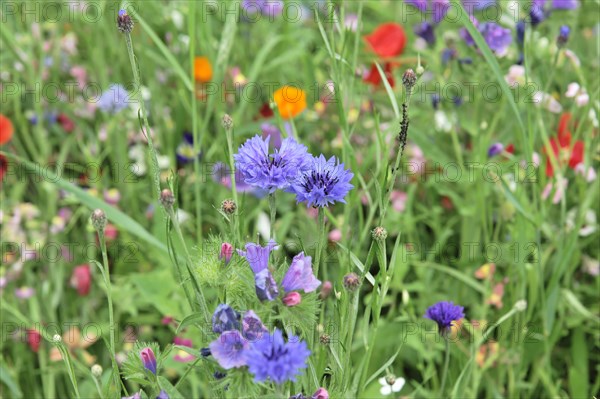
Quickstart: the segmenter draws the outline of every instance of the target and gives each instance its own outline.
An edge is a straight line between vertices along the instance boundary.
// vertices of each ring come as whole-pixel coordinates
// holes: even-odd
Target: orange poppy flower
[[[203,56],[195,57],[194,64],[194,77],[197,82],[204,83],[211,81],[213,73],[211,64],[208,58]]]
[[[306,93],[301,89],[291,86],[283,86],[274,92],[274,100],[277,105],[280,114],[283,119],[289,119],[298,115],[307,108],[306,99]]]
[[[403,51],[406,44],[406,35],[401,25],[394,23],[386,23],[377,27],[375,31],[369,35],[365,36],[365,39],[375,53],[380,57],[394,57],[400,55]]]
[[[2,145],[10,141],[12,137],[13,133],[13,126],[11,121],[7,118],[4,115],[0,114],[0,145]]]

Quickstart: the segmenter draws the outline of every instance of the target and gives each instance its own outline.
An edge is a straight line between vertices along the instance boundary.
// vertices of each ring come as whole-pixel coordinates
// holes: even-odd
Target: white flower
[[[436,130],[447,133],[451,131],[452,129],[452,123],[445,112],[441,110],[436,110],[434,116],[434,121],[436,129]]]
[[[392,376],[390,377],[382,377],[377,381],[382,385],[380,389],[380,393],[385,396],[392,394],[392,392],[398,392],[402,389],[406,382],[404,378],[396,378]]]
[[[549,94],[538,91],[533,95],[534,102],[537,106],[541,106],[549,111],[553,113],[561,113],[563,108],[560,103]]]
[[[171,12],[171,18],[177,30],[181,30],[183,26],[183,16],[181,12],[175,9],[174,8]]]
[[[268,240],[270,236],[270,220],[268,215],[264,212],[260,212],[257,217],[256,226],[257,230],[262,237],[266,240]]]
[[[575,99],[575,102],[578,107],[583,107],[589,103],[589,96],[586,90],[577,83],[573,82],[573,83],[569,84],[567,90],[565,94],[566,97]]]
[[[518,85],[523,85],[525,82],[525,70],[524,66],[520,65],[512,65],[509,69],[508,74],[504,76],[506,81],[509,86]]]

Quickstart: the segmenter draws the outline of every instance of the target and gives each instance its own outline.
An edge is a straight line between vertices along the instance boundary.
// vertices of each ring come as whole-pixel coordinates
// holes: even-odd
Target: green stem
[[[320,266],[321,256],[323,251],[325,238],[325,215],[322,207],[319,207],[318,214],[318,218],[319,232],[316,251],[315,257],[314,274],[318,277],[319,268]],[[325,280],[327,279],[327,271],[325,267],[323,272]]]
[[[229,127],[230,128],[225,127],[226,134],[226,138],[228,147],[230,168],[231,173],[231,184],[232,198],[238,208],[240,205],[238,199],[236,184],[235,173],[236,173],[233,152],[233,126]],[[239,221],[236,214],[232,215],[233,221],[234,234],[235,244],[239,244],[241,240],[240,236],[239,225]],[[271,224],[274,222],[271,220]]]
[[[443,371],[442,376],[442,381],[440,391],[438,396],[443,397],[444,392],[446,383],[448,370],[449,366],[450,351],[449,344],[447,337],[443,336],[443,338],[445,342],[445,358]]]
[[[274,226],[276,217],[276,196],[275,198],[276,193],[274,192],[269,194],[269,199],[270,217],[269,238],[270,238],[274,240],[275,238]]]
[[[137,94],[137,99],[140,105],[141,116],[143,121],[144,133],[148,141],[148,148],[152,163],[153,180],[156,197],[159,200],[161,190],[160,185],[159,168],[156,153],[151,134],[144,102],[141,91],[141,81],[139,73],[139,70],[134,52],[130,33],[126,33],[125,35],[128,53],[132,69],[135,88],[134,88]]]

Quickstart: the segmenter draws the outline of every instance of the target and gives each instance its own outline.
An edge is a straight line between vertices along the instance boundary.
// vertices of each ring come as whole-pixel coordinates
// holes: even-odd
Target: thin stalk
[[[228,145],[229,159],[230,169],[232,174],[231,177],[231,185],[232,197],[235,203],[238,208],[240,205],[238,199],[236,184],[236,174],[234,157],[233,152],[233,125],[225,126],[227,145]],[[234,235],[235,243],[239,244],[241,240],[240,236],[239,225],[239,221],[236,214],[232,215],[233,221]]]
[[[270,218],[269,234],[269,238],[275,239],[274,227],[276,216],[276,202],[275,191],[274,193],[270,193],[268,197],[269,198]]]
[[[446,383],[448,370],[449,366],[450,351],[449,344],[449,340],[444,335],[443,338],[445,342],[445,357],[444,366],[442,374],[442,380],[441,387],[439,393],[439,397],[443,397],[444,392]]]
[[[318,276],[322,252],[323,252],[325,237],[325,215],[322,207],[319,207],[318,214],[318,218],[319,232],[316,251],[315,257],[315,261],[314,272],[315,276]],[[323,272],[324,276],[324,279],[327,280],[327,271],[325,267]]]
[[[159,200],[161,191],[160,184],[159,169],[157,157],[151,134],[144,102],[141,91],[141,80],[130,33],[125,33],[126,43],[133,74],[134,83],[137,95],[137,99],[140,105],[140,111],[143,123],[144,133],[148,141],[148,148],[152,163],[153,180],[156,197]]]
[[[65,346],[62,341],[58,341],[60,342],[55,342],[57,347],[66,366],[69,377],[75,394],[75,398],[80,398],[80,394],[78,388],[77,380],[76,379],[72,361],[69,351]]]

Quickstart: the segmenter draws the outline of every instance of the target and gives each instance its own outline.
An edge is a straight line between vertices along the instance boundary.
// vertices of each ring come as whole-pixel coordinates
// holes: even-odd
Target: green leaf
[[[170,399],[184,399],[183,395],[164,377],[160,376],[158,378],[158,382],[161,389],[165,391]]]
[[[393,90],[383,70],[377,61],[375,64],[380,74],[383,83],[390,100],[395,116],[398,120],[400,117],[400,113],[396,98],[395,97]]]
[[[18,399],[22,398],[23,395],[18,385],[14,380],[10,372],[6,368],[3,360],[0,366],[0,381],[10,390],[12,398]]]
[[[204,314],[200,312],[196,312],[198,313],[193,313],[187,316],[182,320],[177,328],[176,333],[177,334],[183,329],[188,326],[199,322],[203,321],[204,317]]]

